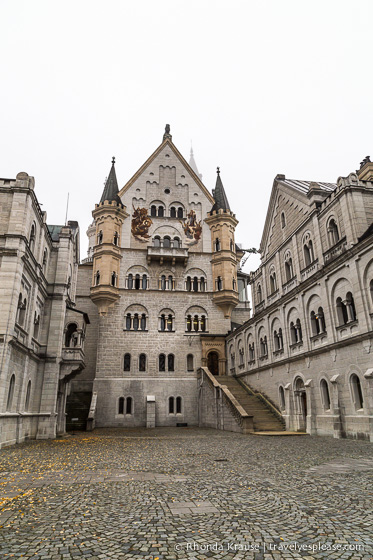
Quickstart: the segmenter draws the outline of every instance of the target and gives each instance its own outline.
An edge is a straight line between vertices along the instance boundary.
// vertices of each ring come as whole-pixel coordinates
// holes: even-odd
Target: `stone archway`
[[[219,375],[219,356],[217,352],[215,351],[210,351],[207,357],[207,366],[210,372],[214,375]]]

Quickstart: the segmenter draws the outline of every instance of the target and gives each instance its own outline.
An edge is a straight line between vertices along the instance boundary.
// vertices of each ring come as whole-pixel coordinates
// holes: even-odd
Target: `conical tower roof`
[[[118,186],[115,169],[114,164],[115,166],[115,159],[113,156],[112,161],[112,166],[108,177],[106,181],[102,196],[100,202],[101,203],[105,201],[115,201],[121,204],[121,200],[118,195],[119,191]]]
[[[199,173],[194,157],[193,149],[191,146],[190,155],[189,164],[192,169],[201,180],[202,178],[202,174]]]
[[[221,209],[224,211],[230,211],[230,206],[221,180],[220,173],[220,169],[218,166],[217,171],[217,177],[215,189],[212,192],[213,196],[215,200],[215,203],[212,208],[211,212],[220,210]]]

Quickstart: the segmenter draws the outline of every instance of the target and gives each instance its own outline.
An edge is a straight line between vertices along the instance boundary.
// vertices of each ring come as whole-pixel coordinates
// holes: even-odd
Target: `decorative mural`
[[[149,216],[147,208],[143,208],[137,207],[136,209],[133,205],[134,212],[132,216],[131,229],[132,235],[137,239],[142,242],[148,242],[150,235],[148,235],[148,231],[153,222]]]
[[[187,238],[186,244],[190,246],[197,244],[201,236],[202,230],[201,219],[198,223],[196,215],[195,210],[190,210],[185,219],[178,221],[182,224],[184,232]]]

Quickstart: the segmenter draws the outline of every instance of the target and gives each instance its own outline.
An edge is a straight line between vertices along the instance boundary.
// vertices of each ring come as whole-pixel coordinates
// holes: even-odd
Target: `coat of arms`
[[[140,241],[145,242],[149,240],[150,236],[148,233],[149,228],[153,223],[147,212],[148,212],[147,208],[143,208],[137,207],[136,209],[133,205],[134,212],[132,216],[131,229],[133,236]]]
[[[202,230],[201,221],[197,222],[196,214],[194,210],[190,210],[187,216],[184,220],[179,220],[183,227],[184,232],[188,240],[186,244],[190,246],[198,243],[201,236]]]

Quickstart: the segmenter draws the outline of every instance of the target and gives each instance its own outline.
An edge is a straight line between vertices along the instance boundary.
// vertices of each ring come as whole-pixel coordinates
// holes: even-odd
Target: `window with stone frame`
[[[126,371],[130,371],[131,367],[131,355],[128,353],[127,352],[124,356],[124,361],[123,370]]]

